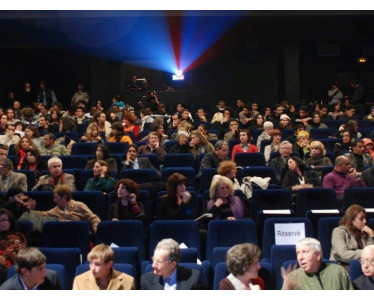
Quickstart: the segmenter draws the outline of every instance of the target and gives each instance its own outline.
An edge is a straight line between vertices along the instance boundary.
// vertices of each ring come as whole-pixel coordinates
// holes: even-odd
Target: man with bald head
[[[343,199],[345,189],[349,187],[366,187],[365,183],[361,179],[360,174],[353,168],[351,168],[350,160],[345,156],[342,155],[337,157],[335,161],[335,165],[334,170],[325,176],[324,175],[322,186],[323,184],[323,188],[329,188],[334,189],[339,203],[341,203]]]
[[[368,245],[362,250],[360,259],[361,269],[363,273],[363,275],[362,275],[353,281],[354,288],[357,290],[373,290],[374,288],[374,245]]]

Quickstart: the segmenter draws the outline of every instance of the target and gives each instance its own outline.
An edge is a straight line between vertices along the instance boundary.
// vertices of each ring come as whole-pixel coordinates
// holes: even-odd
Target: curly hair
[[[261,255],[261,250],[257,245],[250,243],[244,243],[242,244],[238,244],[234,246],[229,249],[226,255],[226,259],[227,267],[230,273],[231,273],[235,276],[239,275],[243,275],[248,269],[248,267],[254,263],[255,259],[259,259]]]

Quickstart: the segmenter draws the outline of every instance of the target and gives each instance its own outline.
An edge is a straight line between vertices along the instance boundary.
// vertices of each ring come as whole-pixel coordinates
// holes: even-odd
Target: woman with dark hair
[[[160,202],[160,219],[176,220],[193,219],[196,217],[196,214],[191,206],[191,195],[186,189],[187,178],[183,175],[179,173],[174,173],[168,178],[167,185],[167,194],[161,197]]]
[[[344,113],[341,110],[341,104],[339,103],[334,103],[332,107],[332,112],[331,110],[328,114],[328,119],[331,120],[340,120],[344,117]]]
[[[123,112],[122,117],[122,124],[124,127],[124,132],[133,132],[136,142],[139,138],[140,129],[139,125],[135,124],[136,120],[136,116],[133,114],[129,112]]]
[[[27,247],[27,240],[24,235],[17,230],[15,221],[12,213],[6,209],[0,207],[0,267],[6,269],[15,263],[16,256],[19,250]]]
[[[50,125],[54,125],[59,127],[62,115],[59,109],[57,108],[53,108],[53,107],[49,110],[50,112]]]
[[[22,166],[21,164],[21,169],[31,170],[35,171],[36,180],[37,179],[39,179],[41,170],[46,170],[48,169],[47,162],[43,160],[39,151],[37,148],[30,148],[26,150],[26,159],[24,159]]]
[[[113,221],[126,220],[140,220],[145,222],[145,214],[143,204],[137,200],[139,199],[139,187],[137,183],[130,179],[125,178],[118,180],[118,181],[114,189],[117,194],[117,201],[109,207],[108,214],[108,219]]]
[[[314,112],[312,115],[312,119],[308,126],[306,127],[306,131],[310,133],[311,129],[323,129],[328,128],[327,125],[321,122],[321,118],[319,112]]]
[[[75,122],[74,122],[72,118],[68,117],[63,117],[60,121],[59,128],[59,132],[69,132],[73,131],[77,132],[77,126]]]
[[[18,158],[18,165],[17,163],[16,169],[21,169],[26,157],[26,150],[28,150],[30,148],[36,149],[37,147],[34,143],[29,137],[25,136],[24,137],[20,139],[14,147],[14,149],[15,153]]]
[[[220,281],[219,286],[219,290],[265,290],[265,284],[262,278],[258,276],[258,272],[261,268],[259,261],[261,257],[261,250],[257,245],[248,243],[238,244],[229,249],[226,255],[226,260],[228,271],[231,273],[225,278]]]
[[[350,132],[346,130],[345,130],[341,133],[342,137],[342,142],[339,142],[335,143],[334,148],[334,152],[336,157],[342,154],[342,152],[351,152],[352,148],[351,144],[352,140]]]
[[[350,261],[360,259],[362,250],[365,246],[374,244],[374,231],[367,225],[366,212],[364,207],[354,204],[349,207],[345,212],[343,218],[339,221],[339,226],[334,229],[332,234],[331,245],[330,260],[334,260],[336,261],[348,270],[349,270]]]
[[[117,163],[115,158],[111,158],[110,155],[109,148],[104,144],[98,143],[95,149],[95,152],[94,159],[88,161],[85,167],[85,169],[93,169],[94,165],[95,164],[97,160],[103,160],[107,162],[108,163],[110,172],[114,172],[116,175],[118,170],[117,165]]]
[[[33,142],[36,146],[36,147],[40,147],[42,144],[42,142],[38,128],[34,125],[27,125],[25,129],[25,136],[29,137]]]
[[[342,132],[347,131],[349,132],[351,137],[352,141],[356,139],[362,138],[362,134],[358,131],[359,129],[359,124],[357,120],[352,120],[347,121],[347,123],[340,126],[339,131],[337,134],[337,137],[340,138],[342,137]]]
[[[111,135],[112,135],[108,140],[108,142],[115,142],[128,143],[128,145],[131,145],[133,142],[131,138],[127,133],[123,131],[123,126],[121,122],[114,122],[111,126]]]
[[[251,135],[249,131],[244,129],[240,129],[239,132],[239,144],[235,145],[232,150],[232,158],[233,162],[236,154],[237,153],[253,153],[258,152],[258,148],[250,143],[251,139]]]
[[[115,178],[111,177],[111,176],[108,163],[102,160],[97,160],[94,165],[93,170],[93,178],[90,178],[87,182],[85,186],[84,191],[101,191],[105,194],[109,194],[113,189],[116,183],[116,182]]]
[[[255,129],[262,129],[264,124],[265,120],[263,115],[259,113],[255,113],[249,127],[249,130],[252,134]]]
[[[315,171],[307,171],[305,165],[300,158],[295,156],[291,156],[286,163],[286,167],[287,171],[283,180],[281,187],[285,189],[290,189],[293,199],[295,199],[298,190],[301,189],[306,188],[321,187],[321,182],[318,175]]]
[[[99,133],[104,131],[105,137],[107,140],[110,138],[111,130],[111,124],[106,119],[106,114],[102,111],[97,111],[92,119],[91,123],[92,122],[96,123],[97,126],[99,130]]]
[[[8,118],[6,114],[4,114],[0,116],[0,134],[5,134],[7,126]]]

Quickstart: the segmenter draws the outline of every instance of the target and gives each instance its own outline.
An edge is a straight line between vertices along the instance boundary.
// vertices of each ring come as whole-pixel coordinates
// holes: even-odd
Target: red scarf
[[[63,173],[55,180],[52,176],[49,182],[49,184],[53,186],[54,187],[58,184],[64,184],[64,175]]]
[[[21,169],[23,162],[26,156],[26,154],[25,150],[21,148],[18,152],[19,157],[20,155],[19,161],[17,167],[18,170]]]

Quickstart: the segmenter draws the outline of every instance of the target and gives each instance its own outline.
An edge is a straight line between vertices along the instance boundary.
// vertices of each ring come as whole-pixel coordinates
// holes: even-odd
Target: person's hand
[[[300,283],[299,280],[293,281],[290,280],[289,276],[291,272],[297,269],[297,265],[292,265],[290,264],[286,270],[284,267],[281,267],[281,275],[283,279],[283,288],[286,290],[293,290],[298,289],[299,283]]]
[[[188,191],[186,191],[181,194],[183,202],[186,204],[189,202],[192,196],[191,195]]]
[[[23,203],[23,206],[27,208],[29,210],[34,210],[36,207],[36,201],[33,199],[29,199],[28,201]]]
[[[311,184],[305,184],[304,183],[303,188],[313,188],[313,185]]]
[[[237,219],[234,217],[227,217],[227,220],[233,221]]]
[[[81,141],[87,141],[87,137],[86,136],[82,136],[81,139]]]
[[[106,166],[102,166],[102,171],[100,176],[101,178],[105,178],[105,177],[108,172],[108,167]]]
[[[345,126],[343,123],[339,128],[338,130],[341,131],[343,131],[345,127]]]
[[[261,287],[260,286],[255,284],[249,283],[249,289],[252,290],[261,290]]]
[[[112,221],[118,221],[120,220],[116,218],[112,218]]]
[[[159,142],[156,142],[154,146],[154,148],[159,148]]]
[[[129,195],[129,200],[132,202],[136,202],[136,195],[132,193]]]
[[[223,200],[221,198],[217,198],[215,202],[215,206],[219,207],[223,204]]]
[[[368,234],[370,237],[374,237],[374,232],[369,226],[365,225],[361,230],[362,233],[364,233],[364,232]]]

